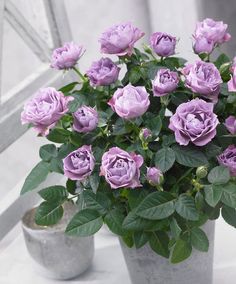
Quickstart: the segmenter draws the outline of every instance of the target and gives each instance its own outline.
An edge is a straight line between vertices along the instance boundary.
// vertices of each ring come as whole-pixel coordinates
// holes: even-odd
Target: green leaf
[[[107,211],[111,205],[111,202],[109,198],[104,194],[100,192],[98,192],[95,194],[91,191],[89,190],[87,190],[83,192],[83,195],[86,206],[90,208],[91,209],[98,211],[101,215],[103,215],[107,213]]]
[[[195,227],[191,229],[191,243],[194,248],[200,251],[207,252],[209,248],[209,241],[204,231],[199,228]]]
[[[230,225],[236,228],[236,209],[234,208],[229,207],[225,205],[222,208],[221,214],[224,220]]]
[[[153,222],[154,221],[148,220],[147,220],[137,215],[136,212],[137,210],[133,211],[130,211],[126,217],[125,218],[123,222],[122,227],[126,230],[138,231],[147,229],[151,227]]]
[[[140,68],[137,66],[133,67],[129,72],[129,81],[131,84],[135,84],[140,80],[141,76]]]
[[[169,242],[169,238],[167,234],[164,232],[158,231],[150,234],[149,241],[150,246],[154,252],[155,251],[158,254],[164,257],[168,258],[169,256],[169,251],[168,246]]]
[[[219,55],[219,56],[214,63],[218,69],[220,68],[222,64],[229,63],[231,61],[230,58],[225,54],[223,53]]]
[[[222,195],[223,189],[221,186],[213,185],[206,185],[204,188],[205,198],[206,202],[212,207],[215,207],[220,200]]]
[[[222,151],[221,147],[218,146],[212,143],[208,143],[210,144],[207,144],[205,153],[207,158],[209,159],[214,158],[219,155]]]
[[[21,195],[27,192],[31,191],[39,186],[46,178],[49,172],[49,164],[43,161],[40,161],[31,171],[25,180],[25,181],[21,190]]]
[[[46,144],[48,145],[44,145],[40,148],[39,153],[40,158],[44,161],[49,162],[54,156],[54,158],[57,157],[57,149],[55,145],[53,144]]]
[[[68,179],[66,183],[66,187],[68,192],[73,195],[77,194],[76,193],[77,185],[75,180],[72,180]]]
[[[162,126],[162,120],[160,116],[157,116],[149,120],[148,121],[147,126],[151,131],[153,136],[158,136],[161,130]]]
[[[176,239],[178,239],[180,235],[182,230],[181,229],[176,220],[176,219],[173,218],[170,223],[170,228],[172,236]]]
[[[194,200],[192,197],[185,194],[181,194],[177,200],[175,206],[176,212],[182,217],[188,220],[190,220],[195,221],[199,219],[199,214],[197,210],[195,205]]]
[[[62,208],[61,204],[48,202],[49,201],[45,201],[44,203],[43,201],[37,209],[35,215],[35,223],[42,226],[48,226],[56,224],[62,217],[63,215],[63,206]]]
[[[70,83],[66,85],[59,89],[59,91],[63,92],[64,94],[67,93],[68,93],[73,90],[78,83],[79,82],[74,82]]]
[[[134,243],[133,237],[131,233],[127,233],[129,234],[126,234],[122,236],[121,237],[123,241],[129,248],[133,247]]]
[[[84,237],[90,236],[94,234],[102,227],[103,223],[102,217],[100,215],[97,211],[90,209],[84,209],[75,214],[75,215],[69,223],[66,229],[66,233],[77,236]]]
[[[49,140],[56,143],[65,143],[69,141],[69,139],[71,132],[67,130],[58,128],[53,128],[55,129],[50,130],[49,134],[45,137]]]
[[[43,189],[38,192],[41,197],[45,200],[52,203],[57,203],[62,202],[67,199],[68,194],[66,189],[64,186],[56,185],[55,186],[51,186]]]
[[[129,189],[128,194],[127,196],[129,205],[132,210],[138,206],[144,199],[148,194],[149,193],[145,190],[143,190]]]
[[[235,183],[231,182],[223,186],[223,193],[221,199],[222,202],[228,206],[234,208],[236,208],[236,187]]]
[[[212,169],[211,170],[208,175],[208,181],[213,184],[219,185],[221,184],[225,184],[229,181],[230,177],[229,169],[223,166],[218,166]]]
[[[172,146],[173,151],[174,150],[177,162],[182,165],[189,167],[197,167],[208,164],[208,161],[206,157],[201,150],[199,150],[196,148],[188,146],[183,146],[176,145]]]
[[[134,232],[133,237],[135,246],[137,249],[142,247],[143,246],[147,243],[149,238],[149,234],[147,232],[141,231],[137,231],[139,232]]]
[[[110,230],[115,234],[120,235],[124,235],[126,231],[122,228],[122,224],[124,220],[125,216],[122,213],[122,212],[117,209],[112,209],[114,210],[109,211],[106,215],[104,219],[105,222]]]
[[[170,193],[166,192],[155,192],[150,194],[149,194],[138,207],[137,210],[137,215],[138,215],[144,218],[152,220],[158,220],[166,218],[172,214],[173,214],[175,209],[174,206],[174,198]]]
[[[100,177],[98,172],[94,172],[93,174],[89,176],[89,181],[91,188],[92,189],[94,193],[96,193],[99,186],[100,181]]]
[[[161,171],[164,172],[168,171],[173,165],[175,161],[175,152],[170,148],[163,148],[157,152],[155,156],[155,165],[160,168]]]
[[[184,240],[180,239],[178,240],[177,240],[175,245],[174,246],[171,256],[171,263],[175,264],[183,261],[188,258],[191,254],[192,250],[192,248],[189,242],[188,242]]]

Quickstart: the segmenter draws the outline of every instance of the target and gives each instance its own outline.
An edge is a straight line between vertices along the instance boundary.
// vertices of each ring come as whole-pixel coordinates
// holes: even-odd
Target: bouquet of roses
[[[193,50],[200,58],[192,63],[186,63],[185,59],[174,56],[177,40],[167,33],[155,32],[150,36],[150,45],[144,45],[143,52],[133,46],[145,34],[130,23],[126,23],[113,26],[104,32],[99,39],[102,53],[117,55],[116,63],[107,57],[94,62],[84,75],[75,66],[85,51],[83,47],[70,42],[53,51],[51,65],[54,69],[77,72],[78,80],[67,85],[58,90],[51,87],[41,89],[26,103],[21,116],[22,123],[27,123],[35,129],[40,136],[45,136],[51,143],[41,147],[39,153],[41,160],[29,174],[22,189],[22,193],[36,189],[51,171],[63,174],[68,178],[65,186],[57,185],[42,189],[38,192],[44,200],[37,209],[34,221],[39,225],[48,226],[57,223],[63,215],[63,202],[74,201],[78,206],[78,212],[67,225],[66,233],[79,236],[88,236],[96,233],[104,223],[130,247],[140,248],[148,243],[157,254],[170,259],[172,263],[180,262],[190,256],[193,247],[201,251],[207,251],[209,244],[208,238],[201,227],[206,221],[218,218],[220,213],[228,224],[236,227],[236,63],[223,54],[216,56],[221,44],[230,40],[226,24],[208,19],[197,24],[193,39]],[[119,75],[121,68],[124,73],[123,79]]]

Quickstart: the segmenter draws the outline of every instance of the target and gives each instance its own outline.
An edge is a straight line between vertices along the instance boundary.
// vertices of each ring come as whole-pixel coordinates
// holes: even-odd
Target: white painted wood
[[[5,4],[5,17],[6,19],[28,45],[33,52],[44,62],[48,62],[49,61],[51,52],[47,45],[38,33],[24,17],[19,11],[15,5],[13,4],[11,0],[7,0]]]
[[[5,0],[0,0],[0,106],[1,104],[1,76],[2,78],[1,74],[2,64],[1,65],[2,59],[1,61],[2,57],[2,52],[3,36],[3,24],[4,16],[3,18],[4,10],[4,4]]]

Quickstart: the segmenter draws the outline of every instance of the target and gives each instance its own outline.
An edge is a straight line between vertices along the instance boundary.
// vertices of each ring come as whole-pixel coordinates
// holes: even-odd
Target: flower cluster
[[[144,245],[157,230],[164,230],[165,248],[153,248],[164,257],[170,257],[169,247],[175,249],[179,239],[188,246],[191,242],[191,225],[187,222],[207,220],[219,215],[220,209],[226,222],[232,224],[232,215],[236,207],[236,67],[236,58],[232,61],[224,54],[212,61],[211,54],[215,48],[230,39],[226,24],[208,18],[197,24],[193,37],[193,48],[199,59],[188,64],[184,58],[175,57],[177,41],[173,35],[160,32],[153,33],[142,51],[135,47],[136,42],[145,34],[129,22],[112,26],[103,33],[99,39],[100,49],[103,54],[117,56],[117,61],[105,56],[93,62],[84,75],[77,67],[77,63],[85,51],[84,47],[71,42],[53,51],[51,63],[51,67],[58,70],[75,71],[78,76],[78,82],[71,83],[58,90],[50,87],[41,89],[25,104],[21,117],[22,123],[28,123],[42,136],[55,144],[44,145],[40,150],[41,164],[30,173],[30,183],[26,182],[23,188],[23,193],[34,188],[34,178],[41,167],[45,166],[43,173],[58,172],[65,175],[68,179],[62,195],[55,200],[60,194],[49,193],[48,198],[53,197],[52,206],[61,206],[64,201],[74,199],[83,207],[68,228],[83,225],[79,230],[74,230],[75,234],[88,235],[94,233],[101,227],[101,217],[111,230],[132,244],[141,238]],[[86,222],[91,217],[96,229],[88,228]],[[186,256],[182,255],[178,257],[181,262]],[[37,217],[43,212],[42,207],[38,212]]]

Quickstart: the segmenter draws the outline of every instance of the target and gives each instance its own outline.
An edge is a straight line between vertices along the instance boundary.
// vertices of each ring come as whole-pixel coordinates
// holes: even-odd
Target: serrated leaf
[[[62,202],[67,199],[68,194],[66,189],[64,186],[56,185],[55,186],[51,186],[43,189],[38,192],[38,193],[43,199],[52,203],[57,203]]]
[[[223,188],[221,186],[213,185],[206,185],[204,188],[205,198],[206,202],[212,207],[215,207],[220,200],[223,192]]]
[[[79,84],[78,82],[73,82],[71,83],[70,83],[66,85],[59,89],[59,91],[64,92],[62,93],[67,93],[71,91],[75,88],[75,86]]]
[[[96,193],[99,186],[100,178],[99,174],[98,172],[94,172],[93,174],[89,176],[89,182],[92,189],[94,193]]]
[[[173,218],[170,223],[170,228],[172,236],[176,239],[178,239],[181,233],[181,231],[182,231],[175,218]]]
[[[142,190],[130,189],[127,196],[129,205],[132,210],[138,206],[144,199],[148,194],[148,192],[144,190]]]
[[[47,162],[41,161],[31,170],[31,171],[25,180],[25,181],[21,190],[21,195],[27,192],[31,191],[39,186],[46,178],[49,172],[49,165]]]
[[[228,206],[234,208],[236,208],[236,185],[232,182],[229,183],[223,186],[223,193],[221,199],[222,202]]]
[[[153,222],[153,221],[145,219],[141,217],[136,214],[136,210],[134,211],[130,211],[126,217],[125,218],[123,222],[122,227],[126,230],[138,231],[143,230],[150,228]]]
[[[230,174],[229,169],[223,166],[218,166],[212,169],[211,170],[208,175],[208,181],[213,184],[219,185],[221,184],[225,184],[229,181],[230,177]]]
[[[162,120],[160,116],[157,116],[149,120],[148,121],[147,126],[151,131],[153,136],[158,136],[161,130],[162,126]]]
[[[170,193],[166,192],[156,192],[149,194],[138,207],[136,212],[138,213],[136,214],[144,218],[152,220],[158,220],[166,218],[173,214],[175,209],[174,204],[174,198]]]
[[[192,197],[185,194],[181,194],[177,200],[175,204],[175,208],[177,213],[182,217],[188,220],[190,220],[195,221],[199,219],[199,214],[196,208],[194,200]]]
[[[82,237],[90,236],[94,234],[102,227],[103,223],[102,217],[100,215],[97,211],[90,209],[86,209],[82,210],[75,214],[75,215],[69,223],[66,229],[66,233],[72,235],[74,235]]]
[[[164,172],[168,171],[173,165],[175,161],[175,153],[171,148],[167,148],[165,147],[158,151],[155,156],[155,165],[160,168],[161,171]]]
[[[200,251],[207,252],[209,248],[209,241],[204,231],[199,228],[195,227],[191,229],[191,243],[194,248]]]
[[[221,214],[224,220],[230,225],[236,228],[236,209],[234,208],[229,207],[225,205],[222,208]]]
[[[110,230],[114,233],[118,235],[124,235],[126,231],[123,229],[122,224],[124,220],[125,216],[122,213],[122,212],[117,209],[112,209],[114,210],[109,211],[106,215],[104,219],[105,222]]]
[[[44,201],[46,202],[42,202],[38,208],[36,209],[35,218],[35,223],[42,226],[48,226],[56,224],[62,217],[63,215],[63,206],[62,208],[61,204],[48,202],[49,201]]]
[[[196,148],[185,146],[174,145],[172,148],[174,150],[176,158],[176,161],[180,164],[189,167],[197,167],[208,164],[208,161],[206,157],[201,150],[199,150]]]
[[[56,143],[65,143],[69,141],[69,139],[71,132],[65,129],[55,128],[53,129],[51,129],[49,133],[46,137],[48,140]]]
[[[137,249],[142,247],[143,246],[147,243],[149,238],[149,234],[147,232],[141,231],[137,231],[139,232],[134,232],[133,237],[135,246]]]
[[[171,255],[171,259],[170,259],[173,264],[179,263],[183,261],[188,258],[191,254],[192,250],[192,248],[189,242],[188,242],[184,240],[180,239],[178,240],[177,240],[173,248],[172,254]]]
[[[39,151],[39,155],[42,160],[48,162],[53,158],[57,157],[57,149],[55,145],[53,144],[49,144],[41,146],[40,150]]]
[[[155,251],[158,254],[164,257],[168,258],[169,256],[169,251],[168,246],[169,242],[169,238],[167,234],[164,232],[158,231],[150,234],[149,241],[150,246],[154,252]]]
[[[84,201],[87,207],[89,208],[97,211],[102,215],[106,214],[111,204],[111,202],[109,198],[104,194],[100,192],[98,192],[95,194],[91,191],[87,190],[83,192],[83,195]]]

